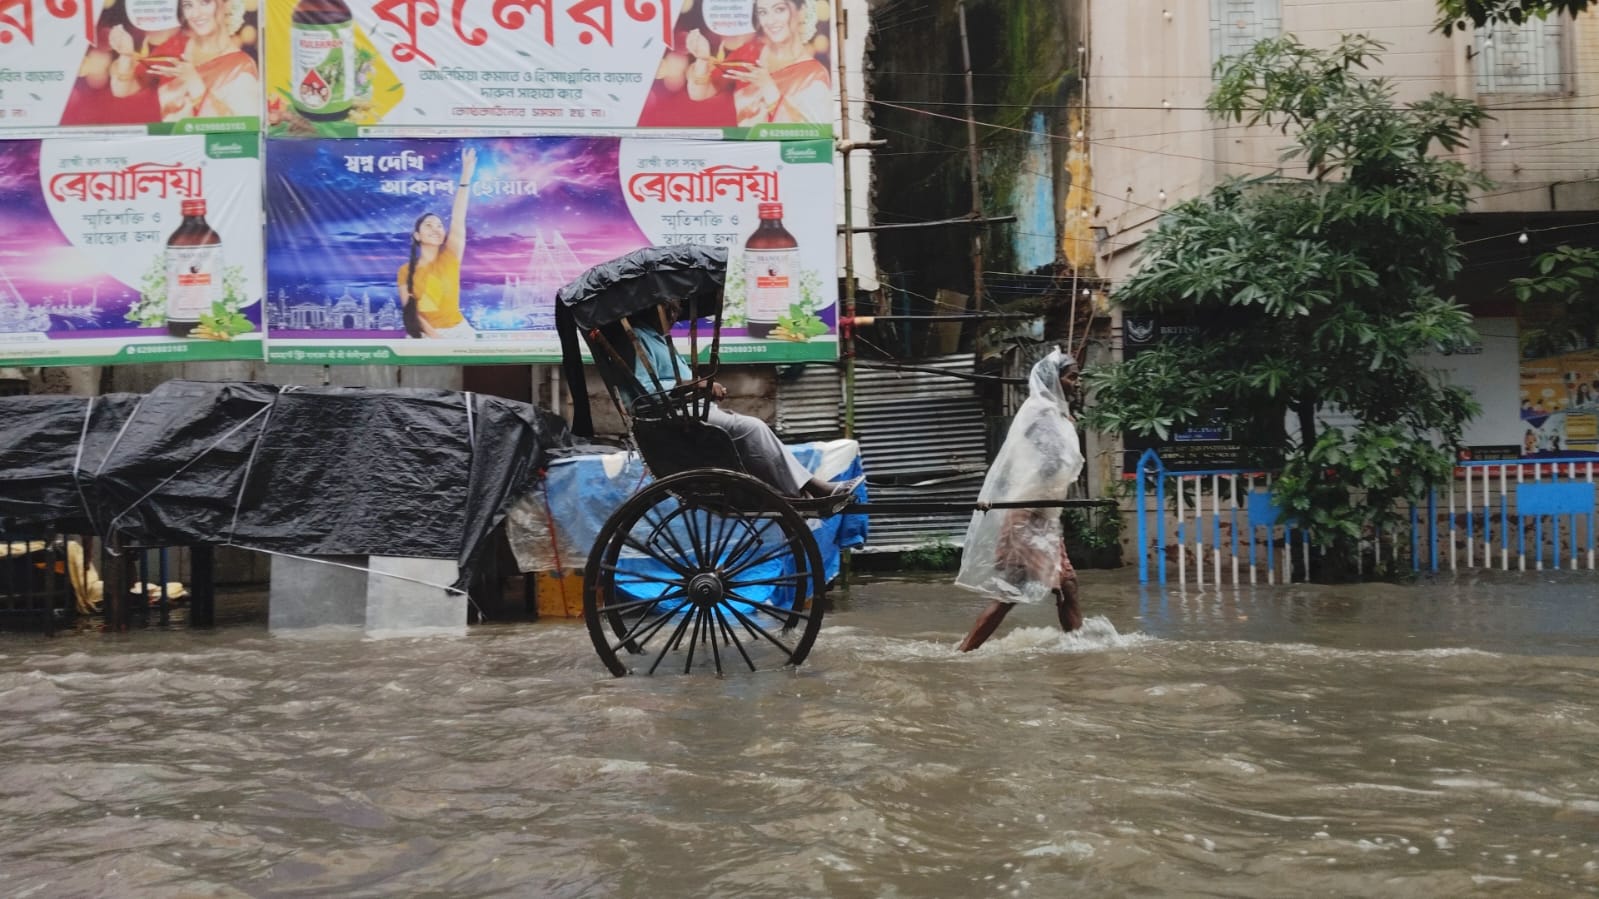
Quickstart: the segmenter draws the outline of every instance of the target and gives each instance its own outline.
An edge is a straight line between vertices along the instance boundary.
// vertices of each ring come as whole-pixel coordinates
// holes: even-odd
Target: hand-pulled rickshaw
[[[613,675],[705,667],[759,670],[800,665],[811,651],[826,609],[827,580],[821,552],[807,519],[867,509],[848,491],[820,498],[790,497],[749,473],[730,435],[706,420],[713,405],[713,383],[719,368],[726,248],[682,245],[646,248],[592,268],[557,292],[556,315],[573,402],[573,431],[592,434],[578,333],[653,480],[626,500],[600,528],[583,573],[583,616],[597,653]],[[687,325],[692,377],[680,381],[651,367],[630,319],[670,301],[681,304],[679,323]],[[950,511],[946,503],[873,504],[874,511]],[[1083,501],[992,503],[991,508],[1081,505]],[[701,363],[701,326],[708,322],[708,348]],[[642,356],[647,383],[641,383],[634,360]],[[673,323],[662,319],[659,331],[669,334]]]
[[[636,656],[639,673],[655,673],[674,655],[671,666],[690,672],[697,664],[756,670],[801,664],[811,649],[824,615],[826,584],[822,556],[806,517],[840,512],[851,498],[848,494],[820,499],[791,499],[748,473],[729,434],[706,421],[713,401],[712,388],[719,364],[726,249],[688,245],[644,249],[591,269],[559,291],[556,306],[568,373],[582,371],[574,334],[580,334],[653,480],[616,509],[599,531],[584,571],[583,615],[601,661],[618,677],[630,673],[622,655]],[[693,377],[672,385],[670,374],[651,369],[629,318],[675,299],[687,328]],[[574,409],[574,431],[588,431],[586,402]],[[648,384],[639,384],[633,359],[644,355]],[[708,354],[700,363],[701,327],[709,321]],[[569,374],[576,403],[582,376]]]

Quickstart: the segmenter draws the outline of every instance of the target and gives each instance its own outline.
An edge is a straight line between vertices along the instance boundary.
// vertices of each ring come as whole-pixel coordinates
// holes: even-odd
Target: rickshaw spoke
[[[701,538],[699,523],[695,508],[687,508],[684,515],[686,532],[690,545],[695,553],[689,557],[692,564],[701,570],[706,570],[709,564],[706,552],[708,548]]]
[[[787,646],[760,626],[752,621],[735,607],[729,604],[728,611],[747,627],[779,648],[788,658],[792,658],[794,650]]]
[[[705,621],[705,628],[708,642],[713,656],[713,660],[718,676],[723,674],[720,652],[717,643],[717,634],[713,616],[714,606],[701,611]]]
[[[737,560],[745,553],[761,545],[761,540],[765,533],[766,528],[771,524],[771,519],[764,521],[759,528],[751,527],[739,541],[734,550],[723,556],[719,557],[718,567],[722,567],[724,560],[728,561]]]
[[[680,639],[683,631],[689,623],[689,616],[684,616],[678,625],[671,638],[667,640],[647,672],[653,674],[667,654]]]
[[[734,527],[737,519],[729,515],[722,515],[718,520],[713,541],[714,546],[712,558],[712,562],[719,563],[721,558],[721,554],[726,547],[727,541],[731,539],[730,529]]]
[[[683,673],[687,674],[691,672],[694,655],[701,630],[704,617],[704,608],[696,608],[693,617],[693,624]]]
[[[813,578],[810,573],[798,572],[754,580],[738,580],[725,582],[725,587],[732,588],[766,585],[792,584],[796,587]]]
[[[646,643],[651,638],[685,606],[689,604],[686,599],[670,612],[656,618],[641,620],[639,626],[622,638],[620,642],[610,648],[613,654],[619,649],[625,647],[628,643],[637,641],[638,650],[641,654]],[[643,633],[647,628],[650,633]]]
[[[792,546],[785,543],[754,559],[746,561],[737,567],[724,571],[724,576],[733,577],[758,565],[773,561],[786,555],[794,555]]]
[[[601,570],[616,575],[621,575],[625,578],[679,587],[687,589],[687,579],[671,579],[623,568],[619,566],[601,564]]]
[[[729,590],[728,596],[734,601],[742,603],[776,617],[786,620],[792,618],[808,621],[810,617],[809,613],[792,610],[745,598]],[[793,625],[785,623],[785,628]]]
[[[729,626],[720,608],[715,606],[712,609],[729,645],[737,649],[752,672],[757,670],[756,665],[744,648],[733,629]]]
[[[673,532],[671,525],[673,521],[682,517],[687,512],[680,506],[653,526],[652,537],[658,535],[670,544],[671,551],[676,553],[685,566],[692,566],[692,555],[683,546],[677,534]]]
[[[689,564],[691,558],[671,530],[670,525],[671,518],[677,514],[675,510],[673,515],[659,522],[650,521],[647,512],[641,517],[651,525],[651,544],[657,535],[664,537],[671,546],[671,551],[675,552],[682,561],[685,566]],[[685,567],[682,573],[689,574]]]
[[[729,532],[717,550],[717,560],[719,568],[728,561],[736,559],[753,546],[759,545],[770,520],[765,520],[758,526],[751,525],[746,519],[738,518],[735,525],[730,526]],[[736,534],[737,541],[730,550],[727,543],[732,543]]]
[[[669,601],[675,597],[663,596],[650,599],[644,599],[611,605],[602,606],[601,611],[610,614],[625,615],[635,610]]]
[[[658,560],[685,578],[692,577],[694,573],[672,560],[660,557],[656,550],[644,544],[640,543],[630,535],[623,535],[621,538],[624,545]]]

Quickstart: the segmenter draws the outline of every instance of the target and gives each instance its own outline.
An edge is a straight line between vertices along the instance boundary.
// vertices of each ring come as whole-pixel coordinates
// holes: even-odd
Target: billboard
[[[833,95],[831,3],[821,0],[715,0],[697,3],[666,0],[351,0],[266,0],[267,26],[271,33],[266,64],[268,130],[273,137],[440,136],[463,133],[560,132],[646,128],[696,130],[679,136],[766,139],[826,139],[837,110]]]
[[[0,142],[0,365],[50,365],[188,361],[262,358],[261,308],[262,270],[259,134],[144,137],[111,142],[76,137]]]
[[[1511,434],[1521,457],[1599,458],[1599,339],[1594,314],[1580,304],[1545,301],[1524,304],[1520,309],[1519,354],[1519,430]],[[1492,410],[1503,416],[1504,408]]]
[[[272,141],[267,143],[267,316],[271,333],[270,362],[325,364],[548,362],[560,359],[553,307],[556,290],[588,268],[644,246],[694,242],[730,248],[722,353],[729,364],[834,360],[837,354],[834,208],[830,141],[718,142],[592,137],[521,136],[513,137]]]
[[[78,128],[101,133],[170,134],[259,132],[262,84],[259,69],[256,0],[168,0],[4,0],[0,10],[0,138],[52,138],[63,128]]]

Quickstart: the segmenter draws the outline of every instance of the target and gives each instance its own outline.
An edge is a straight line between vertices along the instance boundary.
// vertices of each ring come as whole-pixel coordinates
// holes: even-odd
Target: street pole
[[[840,122],[839,143],[842,156],[844,211],[844,289],[839,339],[844,372],[843,394],[844,410],[843,434],[846,439],[854,439],[854,412],[855,366],[854,330],[856,283],[854,267],[854,243],[851,156],[852,147],[849,138],[850,113],[847,72],[848,43],[848,9],[844,1],[838,3],[838,39],[835,49],[839,78]]]
[[[967,30],[965,3],[960,1],[957,5],[965,87],[965,97],[971,197],[971,217],[974,223],[972,230],[973,287],[972,310],[981,313],[983,306],[983,255],[982,230],[975,224],[983,218],[979,171],[979,155],[974,107],[973,75]],[[976,337],[974,333],[974,359],[977,354]]]

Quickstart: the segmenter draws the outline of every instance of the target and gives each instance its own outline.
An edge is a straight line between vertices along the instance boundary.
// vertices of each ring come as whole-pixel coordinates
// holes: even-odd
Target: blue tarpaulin
[[[508,518],[508,535],[522,571],[581,570],[604,522],[631,496],[650,481],[637,454],[618,452],[602,454],[577,454],[551,460],[541,486],[513,506]],[[809,521],[820,549],[827,578],[832,581],[839,573],[842,550],[864,545],[869,525],[865,514],[843,514]],[[858,443],[849,439],[791,445],[790,449],[806,468],[826,480],[843,481],[863,473]],[[631,594],[649,595],[641,580],[621,579],[622,584]],[[857,501],[866,500],[864,482],[857,490]]]

